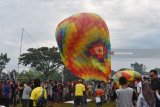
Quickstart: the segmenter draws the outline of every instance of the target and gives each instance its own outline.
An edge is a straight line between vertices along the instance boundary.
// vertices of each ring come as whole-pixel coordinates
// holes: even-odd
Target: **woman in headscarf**
[[[154,93],[151,88],[150,85],[151,84],[147,81],[146,81],[142,83],[142,93],[139,95],[137,103],[137,107],[155,107],[156,100],[154,94]]]

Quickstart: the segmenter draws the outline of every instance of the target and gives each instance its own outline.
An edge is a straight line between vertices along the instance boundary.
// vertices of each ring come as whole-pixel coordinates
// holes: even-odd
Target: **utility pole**
[[[22,45],[23,37],[24,28],[22,28],[21,40],[20,49],[20,53],[19,57],[20,57],[22,49]],[[19,71],[19,61],[18,63],[18,73]]]
[[[61,69],[62,79],[62,84],[64,81],[64,71],[63,73],[64,69],[64,67],[63,65]]]

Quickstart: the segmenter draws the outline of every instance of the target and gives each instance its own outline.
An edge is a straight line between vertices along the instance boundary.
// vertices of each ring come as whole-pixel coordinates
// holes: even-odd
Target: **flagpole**
[[[24,28],[22,28],[21,41],[20,48],[20,52],[19,57],[20,57],[22,49],[22,45],[23,37]],[[20,65],[18,61],[18,73],[19,71],[19,65]]]

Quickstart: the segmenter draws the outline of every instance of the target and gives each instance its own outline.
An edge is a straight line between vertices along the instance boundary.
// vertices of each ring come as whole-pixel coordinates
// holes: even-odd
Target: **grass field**
[[[73,107],[73,104],[66,104],[62,103],[64,104],[55,104],[54,107]],[[107,107],[105,106],[110,107],[115,107],[115,103],[111,102],[113,103],[110,103],[106,104],[108,103],[103,103],[102,107]],[[95,102],[89,102],[87,105],[87,107],[96,107],[96,106]]]
[[[61,103],[57,104],[54,104],[53,107],[73,107],[73,104],[70,104]],[[116,106],[114,102],[109,103],[107,104],[108,103],[103,103],[102,107],[116,107]],[[89,102],[87,105],[87,107],[96,107],[96,106],[95,102]],[[16,107],[22,107],[20,104]]]

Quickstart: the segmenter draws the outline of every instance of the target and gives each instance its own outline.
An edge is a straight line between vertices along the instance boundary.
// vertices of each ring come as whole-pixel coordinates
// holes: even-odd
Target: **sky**
[[[22,28],[24,28],[22,46],[22,53],[26,52],[27,48],[36,48],[44,46],[50,47],[57,46],[55,39],[55,31],[57,24],[66,18],[74,14],[84,12],[88,12],[95,13],[102,17],[105,20],[108,27],[109,28],[111,45],[112,49],[160,49],[160,31],[159,33],[160,25],[160,11],[159,13],[160,7],[160,0],[0,0],[0,41],[1,39],[0,46],[0,53],[7,53],[9,58],[11,58],[10,63],[6,67],[6,71],[8,70],[17,69],[18,58],[20,54],[20,45],[22,32]],[[122,59],[118,60],[116,59],[112,59],[112,69],[116,70],[123,67],[130,67],[130,63],[138,62],[146,64],[148,70],[155,67],[158,67],[159,60],[149,59],[145,60],[141,59]]]

